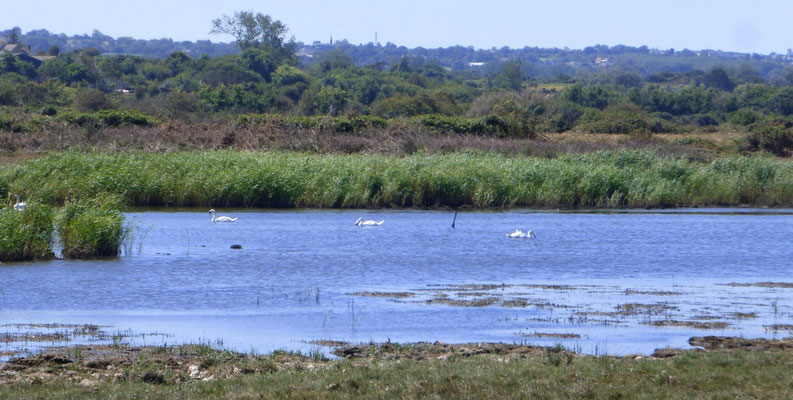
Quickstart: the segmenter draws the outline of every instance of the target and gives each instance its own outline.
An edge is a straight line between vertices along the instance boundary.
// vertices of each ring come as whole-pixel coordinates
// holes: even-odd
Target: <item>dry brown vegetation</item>
[[[233,149],[244,150],[281,150],[323,153],[372,153],[394,155],[411,154],[419,150],[431,153],[439,153],[470,150],[552,158],[558,155],[570,153],[588,153],[604,150],[635,149],[654,149],[661,155],[687,155],[703,161],[711,160],[720,154],[736,152],[735,141],[742,137],[741,133],[666,134],[647,137],[571,132],[560,134],[548,134],[535,138],[504,138],[466,134],[442,134],[419,127],[396,123],[384,128],[374,128],[352,133],[339,133],[331,129],[302,129],[274,123],[253,124],[239,127],[236,123],[205,121],[192,122],[170,119],[154,126],[129,126],[88,129],[72,125],[54,126],[33,132],[20,133],[4,130],[0,131],[0,148],[4,153],[0,162],[5,163],[27,157],[31,154],[69,149],[94,150],[139,150],[144,151]]]

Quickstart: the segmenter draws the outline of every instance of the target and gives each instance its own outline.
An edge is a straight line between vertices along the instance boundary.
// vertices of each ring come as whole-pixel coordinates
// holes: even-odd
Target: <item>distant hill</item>
[[[46,53],[51,46],[55,45],[59,47],[62,52],[69,52],[86,48],[96,48],[103,54],[121,54],[136,55],[149,58],[164,58],[172,53],[181,51],[193,57],[199,57],[205,54],[211,57],[216,57],[238,53],[237,47],[232,43],[217,43],[206,40],[193,42],[187,41],[174,41],[170,39],[158,39],[144,40],[127,37],[114,38],[103,34],[95,29],[91,35],[78,35],[70,36],[52,33],[44,29],[30,31],[19,36],[19,42],[30,46],[33,53]],[[6,36],[11,33],[11,28],[0,32],[0,36]]]
[[[557,79],[564,76],[575,77],[580,71],[621,70],[647,76],[665,73],[683,73],[697,70],[707,71],[716,66],[754,71],[767,80],[786,67],[793,66],[793,53],[764,55],[710,50],[693,51],[686,49],[677,51],[673,49],[662,50],[620,45],[614,46],[597,45],[578,50],[570,49],[528,47],[513,49],[507,47],[486,49],[458,46],[430,49],[420,47],[411,49],[389,43],[385,45],[376,44],[352,45],[343,40],[332,45],[315,42],[311,45],[298,45],[298,54],[305,65],[310,65],[322,59],[324,54],[330,51],[343,51],[359,66],[372,65],[381,63],[385,66],[393,65],[406,55],[418,63],[434,62],[443,67],[457,71],[466,70],[479,71],[485,74],[498,72],[505,61],[519,60],[528,76],[538,79]]]
[[[407,56],[412,64],[421,65],[430,62],[447,69],[485,75],[499,70],[504,61],[518,60],[529,77],[543,80],[573,78],[584,72],[589,73],[601,70],[621,70],[638,74],[646,77],[670,72],[681,73],[698,70],[706,71],[718,66],[755,73],[764,79],[772,78],[793,64],[793,51],[786,54],[755,54],[707,50],[650,49],[645,47],[595,45],[581,49],[525,47],[520,49],[512,49],[508,47],[486,49],[458,46],[430,49],[420,47],[408,48],[390,43],[384,45],[371,43],[354,45],[342,40],[332,44],[316,42],[310,44],[298,43],[296,49],[303,65],[308,68],[331,52],[344,52],[354,64],[359,66],[378,65],[384,68],[395,64]],[[57,45],[63,53],[86,48],[96,48],[104,55],[121,54],[136,55],[149,58],[164,58],[172,53],[181,51],[192,57],[208,56],[213,58],[238,53],[237,47],[232,43],[204,41],[174,41],[170,39],[141,40],[129,37],[113,38],[96,30],[90,35],[75,35],[55,34],[40,28],[20,35],[19,41],[30,46],[33,53],[46,53],[51,46]],[[0,31],[0,37],[8,35],[11,29]]]

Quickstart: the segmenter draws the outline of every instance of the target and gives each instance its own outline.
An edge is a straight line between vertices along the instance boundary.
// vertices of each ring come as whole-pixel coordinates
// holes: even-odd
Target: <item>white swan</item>
[[[23,211],[26,209],[27,205],[27,203],[25,202],[21,202],[20,196],[19,195],[15,195],[16,199],[16,203],[14,204],[13,209],[19,211]]]
[[[507,237],[512,238],[536,238],[536,236],[532,230],[528,230],[525,234],[520,230],[516,228],[515,232],[509,233],[506,234]]]
[[[369,220],[363,220],[362,218],[358,218],[355,223],[356,226],[378,226],[382,224],[383,224],[384,220],[379,221]]]
[[[234,222],[238,219],[237,217],[233,218],[228,217],[226,216],[216,217],[216,212],[213,208],[208,212],[212,215],[211,222]]]

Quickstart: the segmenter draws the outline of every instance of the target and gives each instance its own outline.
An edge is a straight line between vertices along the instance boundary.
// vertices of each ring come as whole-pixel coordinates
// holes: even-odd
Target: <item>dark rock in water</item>
[[[231,245],[231,249],[242,249],[242,246],[238,244],[233,244],[235,245]]]

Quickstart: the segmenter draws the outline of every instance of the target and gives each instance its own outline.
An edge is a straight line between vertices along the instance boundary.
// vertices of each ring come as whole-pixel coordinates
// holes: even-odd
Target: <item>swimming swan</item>
[[[516,228],[515,232],[509,233],[506,234],[507,237],[512,238],[536,238],[536,236],[533,232],[533,231],[529,230],[524,234],[521,230],[517,229]]]
[[[16,203],[14,204],[13,209],[19,211],[23,211],[26,209],[27,205],[27,203],[25,202],[21,202],[20,197],[19,195],[15,195],[16,199]]]
[[[382,224],[383,224],[384,220],[379,221],[369,220],[363,220],[362,218],[358,218],[355,223],[356,226],[378,226]]]
[[[208,212],[212,215],[211,222],[234,222],[238,219],[237,217],[233,218],[228,217],[226,216],[216,217],[216,212],[213,208]]]

